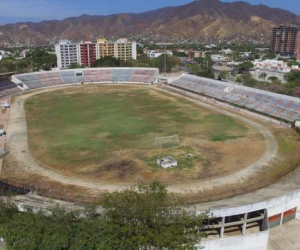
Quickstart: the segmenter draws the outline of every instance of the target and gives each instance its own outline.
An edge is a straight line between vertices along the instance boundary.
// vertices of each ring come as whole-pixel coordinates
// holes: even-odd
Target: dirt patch
[[[95,177],[102,179],[106,179],[108,181],[115,181],[119,180],[124,181],[129,179],[130,180],[135,173],[139,172],[139,170],[135,161],[128,159],[122,159],[122,160],[105,163],[100,166],[95,168],[92,172],[88,173]]]

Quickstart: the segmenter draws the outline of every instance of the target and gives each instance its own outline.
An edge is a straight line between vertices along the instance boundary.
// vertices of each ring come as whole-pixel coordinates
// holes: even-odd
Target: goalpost
[[[170,146],[177,145],[179,143],[179,139],[178,135],[171,135],[173,136],[159,137],[155,138],[155,146],[163,147],[164,146]]]
[[[87,86],[85,87],[84,88],[85,92],[98,92],[98,86]]]

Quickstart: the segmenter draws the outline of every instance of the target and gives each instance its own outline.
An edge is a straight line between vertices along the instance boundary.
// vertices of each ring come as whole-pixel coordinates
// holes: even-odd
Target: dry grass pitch
[[[138,86],[100,86],[92,91],[85,91],[85,87],[81,86],[72,88],[57,90],[36,95],[27,100],[25,105],[30,149],[35,158],[64,175],[72,176],[87,180],[131,183],[137,180],[147,180],[156,179],[165,183],[173,183],[186,182],[228,175],[247,166],[258,159],[263,153],[266,146],[263,136],[254,128],[238,120],[201,107],[189,101],[171,96],[151,88]],[[171,147],[159,148],[154,145],[155,137],[174,135],[179,135],[179,144]],[[161,156],[174,156],[178,161],[178,167],[165,170],[156,164],[156,159]],[[187,153],[192,153],[195,157],[187,158]]]

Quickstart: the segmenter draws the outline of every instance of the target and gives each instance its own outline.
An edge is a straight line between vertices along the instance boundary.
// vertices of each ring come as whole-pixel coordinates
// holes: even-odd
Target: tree
[[[276,58],[276,54],[275,53],[271,53],[269,54],[264,56],[263,60],[264,58],[264,60],[269,59],[275,59]]]
[[[72,69],[83,68],[77,63],[71,63],[68,68],[68,69]]]
[[[211,69],[207,70],[209,71],[200,71],[198,75],[199,76],[207,78],[215,79],[214,75]]]
[[[267,73],[263,72],[257,77],[260,79],[265,80],[267,76]]]
[[[277,84],[270,84],[264,88],[268,91],[269,91],[282,94],[288,94],[287,92],[287,88],[285,86]]]
[[[300,85],[300,71],[296,70],[292,70],[291,72],[285,74],[284,78],[286,79],[288,83],[293,82],[298,84],[295,85]]]
[[[245,61],[247,62],[244,62],[240,64],[239,65],[239,69],[247,71],[252,68],[254,67],[253,63],[249,61]]]
[[[237,74],[235,68],[234,70],[230,72],[230,75],[233,77],[237,76],[235,75]]]
[[[119,192],[104,195],[102,203],[105,210],[105,216],[107,223],[105,235],[109,235],[107,245],[107,249],[112,249],[109,247],[114,246],[115,249],[193,249],[195,243],[199,242],[203,234],[200,233],[203,226],[203,221],[208,218],[206,214],[198,215],[187,213],[178,197],[168,193],[166,187],[156,181],[148,185],[142,184],[137,185],[129,189]]]
[[[246,74],[242,75],[244,85],[249,87],[253,87],[255,86],[257,82],[256,81],[252,76],[250,73],[244,73]]]
[[[202,233],[203,223],[207,221],[207,214],[197,215],[186,211],[181,200],[177,196],[168,193],[164,185],[154,181],[148,185],[140,184],[126,190],[103,195],[102,200],[102,213],[97,212],[96,206],[89,207],[84,211],[67,211],[63,208],[50,206],[47,210],[35,212],[28,208],[23,212],[18,211],[17,206],[0,201],[0,237],[4,237],[7,250],[17,250],[21,249],[36,250],[40,249],[47,250],[72,250],[79,249],[90,250],[99,249],[103,250],[122,249],[193,249],[196,243],[199,243],[204,234]]]
[[[260,55],[258,54],[256,54],[254,58],[256,59],[260,59]]]
[[[175,51],[172,51],[174,56],[181,57],[188,57],[188,54],[184,52],[180,52],[173,50]]]
[[[218,79],[221,80],[225,80],[228,76],[228,71],[221,71],[218,76]]]
[[[143,47],[138,44],[137,45],[137,55],[141,55],[144,54]]]
[[[119,66],[124,67],[134,67],[135,65],[135,60],[131,59],[126,61],[121,61],[121,65]]]
[[[28,63],[26,59],[25,60],[23,59],[21,60],[16,60],[15,64],[16,66],[16,70],[17,68],[18,73],[21,73],[27,70],[28,66]]]
[[[151,59],[150,64],[153,67],[159,68],[160,72],[164,72],[165,59],[165,55],[163,54],[156,58]],[[166,55],[166,71],[168,72],[172,71],[170,70],[177,65],[179,65],[181,62],[179,58],[174,56],[170,56]]]
[[[16,70],[16,66],[14,61],[11,59],[6,58],[6,59],[1,60],[0,63],[0,71],[3,72],[11,72]]]
[[[243,82],[243,78],[241,76],[237,76],[236,79],[237,84],[238,83],[242,83]]]
[[[107,56],[103,57],[95,61],[92,65],[92,67],[120,67],[121,63],[121,60],[117,58],[110,56]]]
[[[48,51],[48,49],[44,48],[37,48],[32,50],[26,54],[26,58],[32,65],[33,69],[37,71],[40,69],[48,70],[55,65],[56,65],[57,61],[57,59],[56,55]]]
[[[45,250],[60,249],[62,250],[70,248],[70,239],[72,236],[72,225],[78,220],[78,214],[74,212],[67,212],[63,209],[57,207],[50,209],[50,214],[42,211],[35,213],[28,208],[27,207],[27,212],[21,212],[10,206],[1,206],[0,211],[2,213],[10,215],[0,226],[0,235],[3,235],[7,246],[7,250],[23,249],[34,250],[41,249]]]
[[[300,86],[298,86],[294,89],[293,94],[293,96],[300,97]]]
[[[270,76],[269,78],[268,76],[268,81],[269,79],[272,83],[276,83],[278,81],[278,77],[274,76]]]

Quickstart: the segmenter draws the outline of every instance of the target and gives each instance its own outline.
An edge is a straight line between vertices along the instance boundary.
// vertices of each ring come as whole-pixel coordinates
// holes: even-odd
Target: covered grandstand
[[[153,83],[157,82],[158,76],[158,69],[154,68],[88,68],[84,69],[80,69],[64,70],[48,72],[38,72],[34,73],[20,74],[12,76],[12,81],[17,84],[20,84],[24,90],[28,90],[52,86],[68,84],[89,83],[149,83]]]
[[[15,94],[20,93],[22,92],[22,88],[17,85],[14,83],[8,80],[2,80],[0,83],[0,98],[7,97],[5,96],[10,96]]]
[[[179,89],[190,92],[213,98],[217,100],[229,103],[234,106],[247,109],[270,117],[289,122],[293,125],[295,121],[300,120],[300,99],[284,95],[247,87],[232,83],[194,76],[192,75],[186,74],[174,80],[170,85]]]

